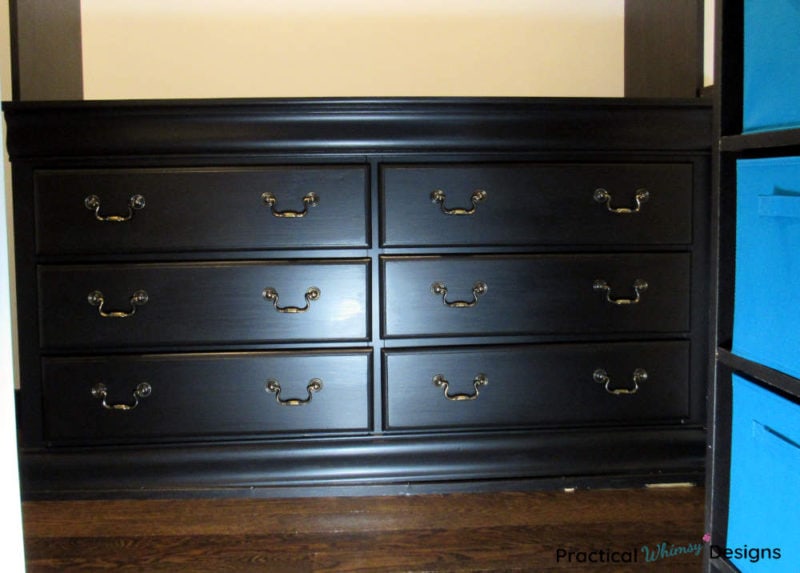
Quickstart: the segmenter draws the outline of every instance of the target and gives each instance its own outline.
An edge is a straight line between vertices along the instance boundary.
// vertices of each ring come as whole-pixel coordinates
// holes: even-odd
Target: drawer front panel
[[[692,166],[687,164],[625,164],[589,165],[575,164],[553,165],[516,164],[506,165],[405,166],[385,167],[381,170],[383,219],[382,240],[384,246],[523,245],[689,244],[692,239]],[[641,194],[639,212],[617,213],[609,209],[637,211],[637,194],[646,191],[646,197]],[[432,193],[442,191],[435,202]]]
[[[369,262],[364,259],[338,262],[276,262],[55,266],[44,266],[39,268],[41,345],[46,349],[237,343],[259,343],[271,341],[361,340],[367,337],[367,279]],[[133,300],[140,291],[146,293],[146,302]]]
[[[738,160],[737,167],[735,289],[734,304],[733,353],[796,377],[800,377],[800,356],[797,351],[800,340],[798,325],[800,321],[800,275],[798,271],[798,250],[800,246],[800,156]]]
[[[668,342],[585,344],[474,348],[420,351],[387,351],[384,357],[386,394],[387,429],[497,427],[637,423],[676,420],[689,416],[689,342]]]
[[[654,332],[681,332],[689,330],[690,256],[686,254],[619,254],[615,255],[569,255],[466,257],[388,257],[383,260],[385,311],[383,327],[386,337],[509,334]]]
[[[369,373],[370,355],[367,351],[341,352],[335,353],[287,352],[282,353],[158,355],[69,358],[47,358],[43,360],[44,402],[47,437],[53,441],[111,441],[121,439],[159,439],[268,433],[318,431],[367,431],[370,427]],[[144,382],[151,389],[136,397],[135,390]],[[320,380],[319,387],[308,388],[314,379]],[[105,395],[98,388],[98,383],[106,387]],[[297,405],[277,402],[297,400]]]
[[[40,171],[35,178],[37,248],[41,254],[160,252],[172,251],[335,247],[363,247],[367,245],[367,176],[365,167],[304,167],[294,166],[252,169],[207,169],[60,171]],[[97,217],[125,219],[100,221]]]
[[[795,561],[795,557],[788,556],[789,552],[795,555],[800,539],[800,513],[792,509],[797,507],[797,488],[800,471],[800,404],[770,391],[740,376],[732,375],[732,391],[733,395],[731,432],[730,487],[727,498],[723,502],[728,504],[727,547],[739,547],[784,548],[783,560],[770,563],[766,560],[754,563],[744,555],[731,561],[742,571],[778,571],[794,569],[786,563]],[[724,378],[722,383],[729,384]]]

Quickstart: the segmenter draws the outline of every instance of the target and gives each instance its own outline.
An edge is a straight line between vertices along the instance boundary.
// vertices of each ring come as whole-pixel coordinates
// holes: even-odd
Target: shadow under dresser
[[[237,495],[342,495],[501,489],[621,486],[703,480],[708,353],[711,105],[701,100],[513,99],[351,99],[5,103],[12,165],[20,370],[20,447],[23,494],[27,499],[130,496]]]

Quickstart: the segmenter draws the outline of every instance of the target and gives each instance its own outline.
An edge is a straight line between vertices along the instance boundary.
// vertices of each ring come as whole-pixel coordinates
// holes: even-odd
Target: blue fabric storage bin
[[[729,553],[729,559],[743,572],[780,572],[797,571],[800,566],[800,406],[738,376],[733,375],[733,411],[728,529],[726,547],[722,548],[712,547],[712,556],[723,554],[726,548]]]
[[[800,127],[800,0],[744,0],[744,45],[743,130],[747,132]]]
[[[737,210],[734,319],[732,352],[741,356],[791,375],[800,378],[800,157],[741,160],[737,161]]]

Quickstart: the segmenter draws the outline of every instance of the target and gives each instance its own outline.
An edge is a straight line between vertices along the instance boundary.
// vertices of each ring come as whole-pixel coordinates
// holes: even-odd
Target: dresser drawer
[[[47,438],[54,442],[91,440],[100,441],[183,438],[274,433],[368,431],[371,425],[369,372],[370,354],[366,351],[341,351],[337,352],[284,352],[260,353],[121,356],[70,358],[47,358],[43,359],[44,403]]]
[[[385,246],[528,245],[689,244],[692,239],[692,166],[687,164],[523,164],[483,165],[384,166],[381,170],[381,189],[383,220],[382,242]],[[609,209],[635,211],[639,212],[613,212]]]
[[[675,421],[689,416],[689,343],[683,341],[667,342],[549,345],[473,348],[452,348],[445,350],[387,351],[384,357],[386,428],[395,430],[419,428],[465,429],[474,427],[559,426],[594,424],[624,424]]]
[[[146,347],[162,345],[245,344],[281,341],[364,340],[367,336],[367,291],[369,260],[341,261],[262,261],[256,262],[39,266],[40,342],[45,349],[77,348]]]
[[[37,249],[40,254],[113,253],[246,249],[361,247],[367,246],[367,169],[361,166],[329,167],[282,166],[254,168],[67,170],[37,172],[35,176],[36,226]]]
[[[386,337],[402,337],[456,335],[472,336],[489,335],[648,332],[683,332],[689,329],[690,260],[689,254],[654,254],[495,256],[473,256],[385,257],[382,261],[384,284],[384,303],[383,330]]]

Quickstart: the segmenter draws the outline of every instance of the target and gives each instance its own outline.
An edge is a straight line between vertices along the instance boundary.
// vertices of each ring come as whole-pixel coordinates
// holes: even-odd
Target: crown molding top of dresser
[[[367,99],[166,100],[54,102],[5,102],[2,107],[9,128],[8,147],[12,159],[94,156],[217,154],[242,153],[372,153],[404,151],[506,152],[510,151],[603,149],[608,151],[645,150],[710,151],[711,139],[710,102],[698,99],[550,98],[379,98]]]

